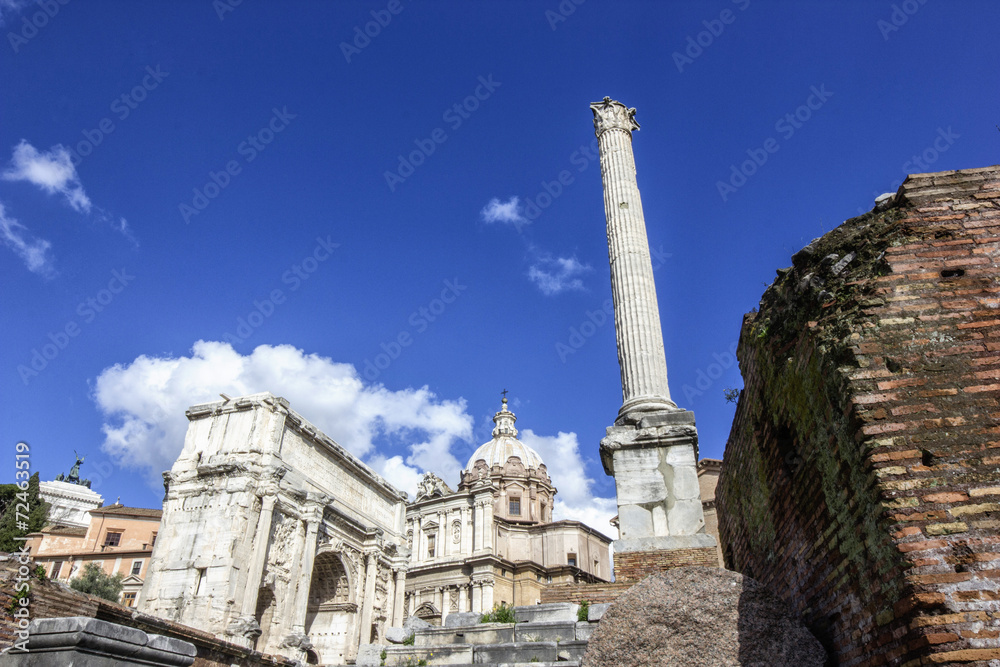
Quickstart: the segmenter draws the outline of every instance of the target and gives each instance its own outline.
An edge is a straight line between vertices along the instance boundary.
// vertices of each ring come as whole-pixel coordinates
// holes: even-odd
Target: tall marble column
[[[714,538],[706,533],[697,474],[697,433],[693,412],[678,408],[670,397],[663,340],[652,267],[632,148],[632,132],[639,129],[634,109],[607,97],[591,105],[600,154],[618,354],[624,400],[614,425],[608,428],[599,450],[606,473],[615,477],[619,516],[620,538],[613,543],[616,580],[635,580],[666,567],[678,565],[707,565],[717,563]],[[665,550],[675,551],[669,560],[652,555]]]
[[[595,128],[598,139],[605,205],[613,298],[623,397],[623,404],[618,415],[677,408],[670,399],[665,355],[651,260],[632,147],[632,131],[640,128],[634,118],[635,110],[606,97],[603,101],[592,104]]]

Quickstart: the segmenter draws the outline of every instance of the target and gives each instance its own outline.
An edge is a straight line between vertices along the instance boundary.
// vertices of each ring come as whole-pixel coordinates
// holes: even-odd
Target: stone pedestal
[[[615,425],[609,428],[600,448],[602,462],[607,473],[615,477],[619,514],[620,539],[613,543],[616,580],[636,580],[654,572],[684,565],[717,565],[716,540],[706,533],[697,472],[697,434],[693,412],[684,410],[672,410],[648,414],[635,422]]]

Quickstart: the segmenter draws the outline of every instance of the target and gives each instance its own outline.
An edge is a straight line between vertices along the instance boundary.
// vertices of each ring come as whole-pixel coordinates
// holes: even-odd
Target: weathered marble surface
[[[409,557],[403,530],[406,496],[294,411],[284,399],[265,393],[191,407],[187,414],[190,423],[181,455],[164,478],[167,489],[161,526],[138,604],[140,610],[205,630],[232,642],[304,661],[311,654],[320,661],[335,664],[353,660],[360,644],[384,635],[385,627],[402,624],[405,572]]]

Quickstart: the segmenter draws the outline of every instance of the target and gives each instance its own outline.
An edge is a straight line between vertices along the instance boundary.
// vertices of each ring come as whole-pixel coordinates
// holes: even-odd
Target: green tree
[[[46,524],[50,504],[41,500],[39,493],[39,475],[37,471],[28,481],[26,489],[21,489],[14,485],[16,489],[13,498],[9,500],[0,517],[0,552],[14,552],[20,550],[25,542],[14,539],[38,531]],[[0,489],[0,498],[5,497],[6,491]],[[26,503],[28,507],[28,512],[23,511]]]
[[[122,583],[123,575],[119,573],[112,576],[105,573],[100,566],[94,563],[89,563],[84,567],[83,572],[79,577],[71,580],[70,585],[73,589],[99,597],[113,602],[117,602],[122,589]]]

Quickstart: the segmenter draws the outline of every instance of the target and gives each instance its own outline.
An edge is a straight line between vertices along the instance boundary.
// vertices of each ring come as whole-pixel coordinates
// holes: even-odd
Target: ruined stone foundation
[[[874,212],[849,220],[793,256],[793,267],[781,270],[756,311],[744,318],[738,353],[744,381],[717,491],[720,531],[727,567],[756,579],[791,605],[840,665],[1000,665],[1000,266],[1000,167],[910,176],[893,197],[882,200]]]

